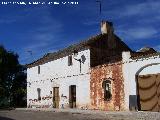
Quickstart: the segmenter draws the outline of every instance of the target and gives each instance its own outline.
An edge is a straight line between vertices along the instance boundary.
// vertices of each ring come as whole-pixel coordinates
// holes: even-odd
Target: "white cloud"
[[[148,14],[149,10],[149,6],[147,2],[145,3],[144,3],[133,5],[126,6],[124,10],[126,12],[122,12],[120,15],[121,17],[130,16],[144,14]]]
[[[150,19],[149,16],[151,17],[155,16],[159,16],[160,14],[160,9],[159,11],[160,5],[160,1],[151,0],[153,1],[146,1],[139,3],[135,4],[137,3],[133,4],[123,4],[123,5],[119,3],[119,4],[115,6],[120,6],[118,9],[117,7],[114,9],[110,9],[110,10],[108,9],[102,12],[105,13],[102,15],[107,15],[111,17],[112,18],[116,19],[120,19],[120,18],[122,19],[126,17],[138,17],[142,16],[145,17],[143,16],[147,17],[144,19]]]
[[[139,39],[137,40],[144,39],[148,39],[155,36],[158,32],[159,31],[152,27],[135,27],[133,28],[122,28],[117,30],[117,34],[121,36],[125,36],[123,37],[127,39],[125,40],[136,40]]]

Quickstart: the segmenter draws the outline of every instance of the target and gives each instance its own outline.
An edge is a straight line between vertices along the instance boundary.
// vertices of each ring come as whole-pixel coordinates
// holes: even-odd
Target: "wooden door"
[[[53,90],[53,107],[55,108],[59,108],[59,87],[54,87]]]
[[[76,85],[73,85],[69,86],[69,104],[70,108],[76,108]]]
[[[160,111],[160,74],[153,74],[151,75],[140,75],[138,78],[138,86],[139,102],[138,100],[139,104],[140,110],[145,111]]]

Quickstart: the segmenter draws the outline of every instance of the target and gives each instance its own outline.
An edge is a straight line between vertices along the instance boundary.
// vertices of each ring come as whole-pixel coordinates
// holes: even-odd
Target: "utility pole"
[[[95,1],[98,3],[99,3],[99,12],[101,16],[102,6],[102,1],[100,0]]]

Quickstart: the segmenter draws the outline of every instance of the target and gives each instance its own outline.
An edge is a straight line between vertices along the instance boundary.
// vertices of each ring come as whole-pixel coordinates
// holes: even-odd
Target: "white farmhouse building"
[[[98,98],[91,98],[91,94],[90,89],[94,88],[90,86],[91,78],[91,69],[98,65],[100,65],[113,60],[121,60],[121,55],[122,51],[131,51],[128,46],[117,37],[113,32],[112,22],[101,22],[102,33],[85,41],[82,41],[81,43],[69,46],[69,47],[54,53],[49,53],[44,56],[36,61],[32,63],[27,65],[27,107],[47,107],[64,108],[68,108],[68,107],[72,108],[76,107],[86,109],[96,105],[91,105],[92,100]]]
[[[49,53],[45,55],[41,58],[27,65],[27,107],[36,107],[47,108],[51,107],[58,108],[73,108],[90,109],[113,110],[129,110],[133,109],[144,110],[159,111],[160,109],[160,67],[160,54],[153,49],[142,49],[137,52],[132,51],[118,36],[114,34],[113,26],[111,22],[106,22],[102,21],[101,24],[101,34],[90,38],[88,40],[80,42],[79,44],[72,45],[62,50],[60,50],[54,53]],[[147,97],[149,92],[151,96]]]

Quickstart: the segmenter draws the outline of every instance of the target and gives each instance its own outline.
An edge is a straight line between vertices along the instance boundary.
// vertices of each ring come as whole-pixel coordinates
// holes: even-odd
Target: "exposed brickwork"
[[[122,64],[121,62],[117,62],[113,64],[105,64],[100,66],[94,67],[91,70],[91,82],[90,87],[91,91],[90,96],[91,94],[91,101],[92,109],[110,110],[124,110],[124,83],[122,69]],[[102,82],[107,79],[108,79],[111,78],[111,86],[112,96],[111,100],[107,101],[104,100],[104,91],[102,86]]]

